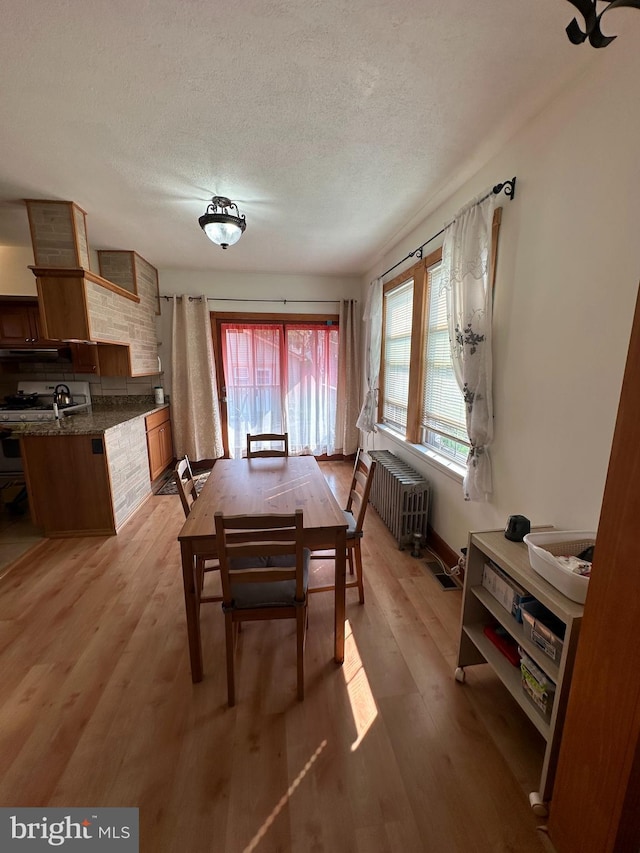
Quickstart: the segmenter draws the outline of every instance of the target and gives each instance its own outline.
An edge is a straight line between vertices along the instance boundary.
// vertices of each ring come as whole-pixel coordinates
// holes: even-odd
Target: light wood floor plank
[[[236,708],[227,709],[223,622],[219,604],[202,605],[204,681],[191,684],[177,535],[184,520],[178,496],[158,496],[150,499],[116,537],[49,541],[33,561],[13,568],[0,580],[0,676],[4,687],[0,718],[0,806],[139,806],[143,853],[288,853],[479,853],[548,851],[550,846],[529,808],[527,794],[537,787],[542,751],[539,736],[488,667],[468,667],[465,685],[454,681],[461,594],[443,591],[423,562],[400,550],[373,509],[368,512],[363,543],[366,605],[357,604],[357,590],[348,591],[345,665],[333,663],[333,594],[310,597],[304,703],[296,702],[295,634],[288,622],[246,624],[238,639]],[[351,464],[327,463],[323,467],[341,503],[345,502]],[[313,575],[331,579],[333,563],[313,561]]]

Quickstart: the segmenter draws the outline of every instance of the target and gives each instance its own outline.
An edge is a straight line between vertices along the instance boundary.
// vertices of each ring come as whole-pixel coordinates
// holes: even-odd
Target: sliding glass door
[[[273,432],[288,432],[290,453],[296,454],[331,455],[335,446],[336,395],[338,372],[338,327],[336,322],[223,322],[218,322],[218,335],[223,367],[223,415],[226,419],[227,451],[233,459],[246,454],[246,433]]]

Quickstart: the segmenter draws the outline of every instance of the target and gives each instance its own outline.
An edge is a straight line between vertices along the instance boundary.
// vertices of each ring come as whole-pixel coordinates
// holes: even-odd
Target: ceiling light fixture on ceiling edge
[[[225,197],[213,196],[205,212],[198,220],[201,227],[211,241],[225,249],[238,242],[246,228],[245,216],[240,214],[236,203]]]

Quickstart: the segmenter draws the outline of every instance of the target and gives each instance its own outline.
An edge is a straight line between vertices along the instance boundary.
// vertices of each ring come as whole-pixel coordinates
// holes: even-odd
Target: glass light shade
[[[210,221],[203,224],[202,226],[205,233],[210,240],[224,249],[238,242],[244,230],[237,222],[233,221],[234,217],[230,217],[211,215],[203,217],[212,220],[223,220],[221,221]]]
[[[245,217],[239,213],[237,204],[222,196],[214,196],[205,213],[198,221],[207,236],[211,241],[225,249],[238,242],[246,227]]]

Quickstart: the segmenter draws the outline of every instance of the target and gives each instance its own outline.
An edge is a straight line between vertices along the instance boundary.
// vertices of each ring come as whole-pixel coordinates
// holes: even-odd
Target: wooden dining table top
[[[317,535],[326,530],[329,535],[337,529],[348,527],[344,515],[314,457],[310,456],[248,458],[217,460],[198,499],[193,505],[178,538],[194,540],[215,536],[214,514],[219,511],[226,515],[272,513],[291,513],[300,507],[303,511],[304,528]]]

